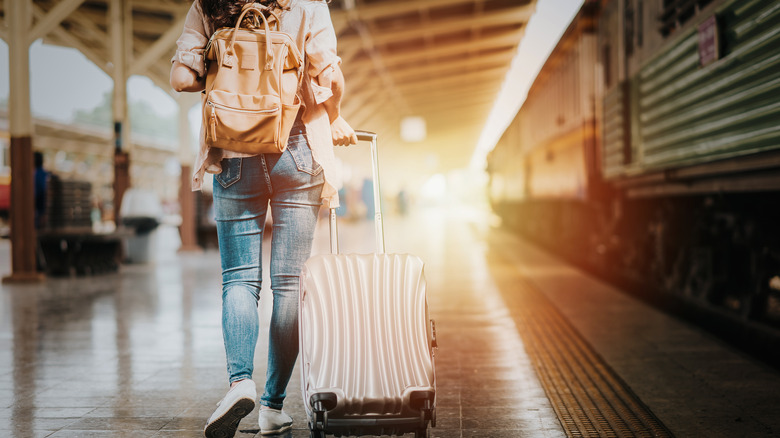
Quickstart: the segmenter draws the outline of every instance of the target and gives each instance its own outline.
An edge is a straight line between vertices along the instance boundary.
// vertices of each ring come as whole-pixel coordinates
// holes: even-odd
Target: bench
[[[122,244],[123,240],[134,235],[133,230],[122,228],[110,233],[94,233],[91,228],[82,228],[78,227],[39,231],[38,235],[39,249],[39,262],[43,271],[50,276],[90,275],[117,272],[123,257]]]

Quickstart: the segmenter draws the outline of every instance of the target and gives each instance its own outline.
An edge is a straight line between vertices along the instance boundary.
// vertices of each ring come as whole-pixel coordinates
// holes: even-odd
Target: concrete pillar
[[[29,62],[29,45],[27,36],[32,24],[32,0],[14,0],[5,2],[6,14],[5,22],[9,25],[9,74],[10,84],[9,107],[9,123],[11,170],[11,190],[10,231],[12,272],[10,276],[3,278],[3,282],[37,281],[43,278],[37,271],[36,263],[37,237],[34,225],[34,191],[32,142],[33,126],[30,103]]]
[[[190,134],[190,127],[188,113],[192,106],[199,102],[199,94],[183,93],[178,96],[179,112],[178,124],[179,130],[179,151],[178,155],[181,166],[181,172],[179,198],[182,221],[180,228],[181,244],[180,251],[202,251],[197,242],[197,203],[196,198],[200,193],[191,191],[191,184],[194,156],[192,138]]]
[[[114,126],[114,149],[115,153],[114,170],[114,216],[116,224],[120,226],[120,219],[119,215],[123,194],[131,184],[129,171],[130,163],[130,129],[127,102],[128,55],[131,51],[132,37],[132,12],[130,0],[110,0],[108,13],[109,21],[110,50],[113,67],[112,76],[114,84],[112,107]]]

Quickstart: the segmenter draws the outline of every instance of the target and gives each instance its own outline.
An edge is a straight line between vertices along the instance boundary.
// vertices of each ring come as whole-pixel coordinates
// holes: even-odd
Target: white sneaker
[[[229,390],[225,397],[217,404],[217,409],[210,417],[204,430],[204,433],[207,438],[229,438],[233,437],[242,418],[249,414],[255,408],[256,390],[255,383],[250,379],[246,379],[241,381]]]
[[[258,422],[260,429],[260,435],[266,435],[279,434],[292,428],[292,418],[281,410],[274,409],[265,407],[261,407],[259,414],[259,418]]]

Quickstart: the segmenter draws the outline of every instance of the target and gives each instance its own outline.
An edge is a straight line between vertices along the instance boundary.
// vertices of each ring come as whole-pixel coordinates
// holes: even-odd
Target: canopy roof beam
[[[473,0],[407,0],[405,1],[395,1],[362,5],[356,10],[358,18],[362,20],[370,20],[422,11],[439,7],[451,7],[463,4],[473,3]],[[334,18],[344,13],[335,12],[332,14]]]
[[[436,35],[481,27],[493,27],[518,23],[525,23],[533,12],[533,8],[526,6],[520,6],[506,10],[484,13],[477,17],[468,16],[436,21],[431,21],[430,25],[411,29],[407,28],[395,30],[386,30],[374,38],[374,44],[386,44],[397,43],[417,39],[423,37],[428,33]],[[353,43],[357,36],[344,36],[341,42],[347,44]]]
[[[78,50],[99,68],[107,74],[110,75],[105,58],[80,40],[72,33],[62,27],[62,21],[54,27],[48,37],[53,37],[61,44],[72,47]],[[45,11],[37,5],[33,5],[33,12],[35,17],[39,20],[46,15]]]
[[[363,23],[356,18],[354,0],[347,0],[345,3],[345,12],[350,20],[351,26],[358,31],[359,37],[364,50],[368,53],[375,70],[379,73],[379,78],[386,88],[386,90],[390,95],[396,106],[402,109],[402,111],[409,112],[409,108],[398,91],[392,79],[383,64],[381,56],[374,50],[375,44],[371,34]]]
[[[165,54],[169,54],[176,41],[180,35],[186,18],[186,9],[155,42],[150,46],[138,57],[131,63],[130,75],[137,74],[143,74],[159,59]]]
[[[416,50],[413,48],[402,52],[392,53],[382,53],[383,59],[387,67],[393,67],[401,65],[412,65],[422,61],[463,54],[465,57],[469,51],[476,49],[484,51],[496,50],[506,48],[507,51],[516,52],[517,46],[517,41],[522,37],[523,31],[514,30],[502,33],[495,36],[482,38],[465,42],[446,44],[431,48],[420,47]],[[354,61],[350,66],[354,69],[363,69],[371,62],[366,59],[362,58]]]
[[[52,9],[47,12],[45,16],[41,17],[35,24],[28,35],[28,45],[39,38],[43,37],[47,34],[54,28],[58,27],[61,22],[66,18],[82,4],[85,0],[60,0]]]

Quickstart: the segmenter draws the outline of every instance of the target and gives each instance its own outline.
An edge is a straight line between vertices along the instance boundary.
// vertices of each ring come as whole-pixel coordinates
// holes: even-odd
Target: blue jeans
[[[262,246],[265,218],[270,203],[273,220],[272,246],[270,260],[270,274],[273,297],[273,309],[270,325],[268,363],[265,390],[259,403],[281,410],[286,390],[298,353],[298,312],[299,276],[304,262],[310,255],[314,231],[321,202],[320,197],[324,179],[320,165],[314,161],[306,139],[304,126],[296,124],[291,133],[287,149],[281,154],[263,154],[248,158],[222,159],[222,173],[215,176],[213,195],[222,267],[223,291],[222,327],[230,382],[252,377],[254,353],[259,331],[258,305],[262,276]]]

